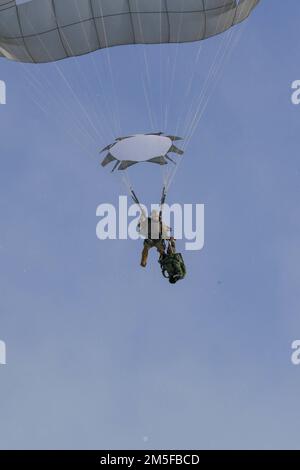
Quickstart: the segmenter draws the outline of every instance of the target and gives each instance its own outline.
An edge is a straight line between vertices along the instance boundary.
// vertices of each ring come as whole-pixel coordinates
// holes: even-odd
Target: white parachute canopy
[[[0,56],[16,61],[38,63],[49,62],[89,53],[96,50],[119,45],[177,43],[199,41],[221,33],[247,18],[261,0],[26,0],[0,0]]]
[[[114,161],[114,166],[112,171],[117,170],[125,170],[131,166],[140,163],[154,163],[160,165],[166,165],[170,162],[175,163],[169,155],[170,152],[179,155],[183,155],[184,152],[175,145],[173,141],[181,140],[181,138],[176,136],[166,136],[161,133],[157,134],[140,134],[132,136],[119,138],[112,144],[103,149],[102,152],[106,151],[108,152],[103,161],[101,166],[105,167]]]

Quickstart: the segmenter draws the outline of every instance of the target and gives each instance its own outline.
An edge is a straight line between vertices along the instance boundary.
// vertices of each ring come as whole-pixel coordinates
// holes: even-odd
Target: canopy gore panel
[[[121,45],[175,43],[200,41],[223,32],[247,18],[261,0],[30,0],[24,3],[13,0],[0,0],[0,55],[12,60],[36,63],[50,62],[89,53],[99,49]]]
[[[183,151],[174,145],[174,140],[181,140],[181,137],[167,136],[163,135],[163,133],[159,133],[155,134],[142,134],[129,137],[119,138],[112,144],[104,148],[101,152],[108,152],[102,162],[102,166],[105,167],[114,161],[112,172],[117,169],[122,171],[136,164],[144,162],[153,163],[160,165],[166,165],[170,162],[177,164],[169,155],[169,153],[174,153],[179,156],[183,155]]]

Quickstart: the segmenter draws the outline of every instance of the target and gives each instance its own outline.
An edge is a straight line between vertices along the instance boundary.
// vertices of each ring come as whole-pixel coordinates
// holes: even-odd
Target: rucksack
[[[171,254],[166,254],[159,260],[161,267],[163,276],[168,279],[171,284],[175,284],[178,281],[183,279],[186,275],[186,269],[184,261],[182,255],[179,253],[169,253]]]

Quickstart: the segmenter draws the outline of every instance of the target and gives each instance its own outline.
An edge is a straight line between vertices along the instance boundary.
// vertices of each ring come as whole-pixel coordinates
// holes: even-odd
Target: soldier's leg
[[[159,252],[161,258],[165,253],[165,244],[163,240],[161,240],[157,242],[156,247],[158,252]]]
[[[142,267],[146,267],[148,258],[149,251],[150,245],[147,239],[146,241],[145,239],[144,243],[143,252],[142,250],[141,265]]]
[[[175,241],[173,237],[171,237],[169,241],[168,248],[168,254],[175,254],[176,252],[176,246]]]

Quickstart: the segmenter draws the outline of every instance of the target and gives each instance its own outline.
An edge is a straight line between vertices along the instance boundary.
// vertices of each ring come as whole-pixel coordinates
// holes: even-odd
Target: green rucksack
[[[171,284],[175,284],[178,281],[183,279],[186,275],[186,269],[184,261],[182,255],[179,253],[173,253],[171,254],[166,254],[159,260],[161,267],[163,276],[168,279]]]

